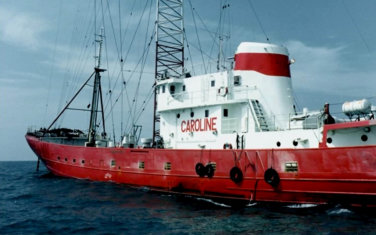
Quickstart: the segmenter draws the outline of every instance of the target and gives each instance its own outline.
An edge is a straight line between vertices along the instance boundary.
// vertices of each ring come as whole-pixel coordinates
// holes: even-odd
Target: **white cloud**
[[[0,40],[6,43],[27,48],[33,50],[38,49],[41,45],[41,34],[49,28],[47,22],[35,15],[23,12],[16,12],[9,9],[0,8],[0,33],[1,35]]]
[[[361,63],[362,55],[355,54],[350,56],[346,55],[350,49],[344,46],[330,48],[326,47],[319,47],[309,46],[299,41],[290,41],[285,44],[290,53],[290,57],[296,59],[296,63],[291,66],[292,73],[293,85],[296,89],[300,89],[310,91],[318,91],[332,94],[358,96],[373,94],[373,88],[376,84],[373,78],[376,77],[376,72],[373,70],[374,66],[368,59],[368,63]]]

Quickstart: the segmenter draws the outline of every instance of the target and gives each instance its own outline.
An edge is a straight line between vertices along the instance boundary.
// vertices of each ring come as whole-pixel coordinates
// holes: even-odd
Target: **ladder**
[[[259,131],[269,131],[269,128],[265,118],[263,110],[258,100],[250,100],[252,112],[253,112],[255,118],[254,118],[256,122],[259,129]]]

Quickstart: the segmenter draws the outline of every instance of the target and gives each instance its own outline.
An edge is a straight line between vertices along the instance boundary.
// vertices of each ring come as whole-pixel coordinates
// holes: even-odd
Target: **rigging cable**
[[[104,40],[105,46],[106,61],[107,67],[108,68],[106,72],[107,72],[108,80],[108,87],[111,87],[111,77],[109,71],[109,66],[110,68],[108,57],[108,44],[107,46],[108,40]],[[113,112],[109,113],[111,114],[112,134],[114,142],[116,139],[115,128],[114,121],[114,117]],[[109,13],[110,22],[112,27],[113,33],[114,33],[114,29],[112,20],[111,15],[110,8],[108,0],[107,1],[107,9]],[[110,97],[108,98],[110,103],[112,104],[113,102],[112,97],[112,93],[110,89],[106,94],[106,95]],[[103,4],[102,0],[101,0],[102,12],[102,24],[105,25],[104,15],[103,8]],[[118,51],[116,38],[114,34],[115,45],[117,50]],[[106,32],[106,30],[104,30],[105,38]],[[103,105],[102,108],[103,109],[104,109]],[[104,110],[101,111],[104,112]]]
[[[193,59],[190,48],[190,43],[189,45],[187,34],[186,36],[185,30],[183,30],[184,38],[185,38],[187,47],[190,60],[191,68],[192,66],[191,70],[192,68],[192,73],[195,74],[195,72],[193,64]]]
[[[73,95],[73,91],[77,89],[79,87],[80,83],[80,79],[85,76],[82,74],[85,73],[86,75],[86,70],[87,64],[92,56],[91,55],[90,50],[88,50],[90,44],[93,45],[92,41],[96,40],[93,38],[92,21],[88,22],[90,23],[87,23],[86,33],[85,34],[83,30],[79,30],[84,26],[76,27],[77,32],[73,32],[74,35],[77,35],[82,32],[82,35],[81,35],[76,38],[82,38],[81,46],[78,48],[81,48],[80,54],[78,56],[72,55],[69,61],[73,64],[72,68],[73,68],[72,72],[71,85],[75,87],[70,88],[70,93],[67,93],[66,98],[67,99]],[[89,20],[91,15],[87,14],[88,18],[82,21],[77,21],[83,24]],[[77,22],[76,19],[75,22]]]
[[[224,5],[222,0],[221,0],[219,4],[220,6],[220,15],[218,25],[215,33],[214,34],[214,39],[212,40],[216,42],[217,40],[215,36],[218,35],[220,40],[221,36],[221,32],[220,28],[221,28],[222,17],[222,13],[224,9]],[[219,43],[213,44],[211,46],[210,53],[209,51],[210,57],[211,58],[212,58],[212,54],[215,46],[218,46],[220,49],[221,45],[220,47],[221,42],[219,40]],[[217,58],[212,60],[216,61],[217,65],[217,71],[218,69],[218,55]]]
[[[145,12],[148,5],[149,1],[147,1],[143,9],[143,11],[140,17],[131,41],[128,49],[126,55],[125,59],[122,61],[124,62],[126,61],[130,51],[133,47],[132,47],[136,37],[138,31],[141,27],[140,26],[141,23]],[[127,103],[128,103],[128,107],[131,107],[131,105],[129,97],[127,90],[127,86],[126,86],[132,78],[134,73],[132,73],[128,79],[128,80],[123,82],[124,86],[120,93],[120,95],[116,98],[115,103],[110,109],[112,111],[115,105],[119,99],[121,95],[125,91]],[[114,87],[115,88],[118,82],[121,72],[120,72],[115,82]],[[137,68],[141,61],[139,61],[135,67],[135,69]],[[106,107],[107,109],[108,104],[107,102]],[[129,111],[131,115],[132,115],[131,111]],[[131,116],[128,116],[128,120],[130,117]]]
[[[212,46],[211,50],[212,52],[214,44],[217,46],[219,46],[219,45],[215,37],[216,33],[212,33],[208,28],[207,26],[201,17],[198,12],[194,7],[193,9],[194,11],[198,17],[201,23],[204,27],[205,30],[209,35],[214,43]],[[208,54],[205,52],[203,52],[205,56],[209,57],[208,68],[211,62],[211,61],[215,61],[215,58],[211,57],[211,51],[210,54]],[[195,49],[199,50],[196,46],[192,44],[192,45]]]
[[[123,51],[122,29],[121,20],[121,6],[120,2],[122,2],[119,0],[118,3],[119,7],[118,5],[119,14],[118,12],[119,20],[119,31],[120,49],[120,67],[121,71],[122,83],[124,86],[124,70]],[[123,124],[124,116],[124,97],[122,93],[121,100],[121,109],[120,124],[121,126],[120,131],[121,135],[123,132],[123,128],[124,122]],[[111,104],[112,105],[113,105],[112,101]],[[121,139],[120,141],[122,141]]]
[[[128,82],[131,77],[132,77],[136,70],[136,69],[140,64],[144,56],[145,56],[146,50],[144,50],[143,54],[137,63],[135,67],[135,70],[133,70],[130,76],[130,77],[127,82]],[[126,93],[126,87],[123,89],[122,89],[120,93],[115,100],[115,104],[114,105],[110,107],[111,112],[112,111],[115,105],[118,101],[121,95],[121,93],[125,91]],[[150,41],[149,41],[147,50],[149,50],[151,44],[154,39],[155,35],[155,29],[154,31],[151,38],[150,37]],[[108,115],[107,117],[104,119],[107,119]],[[128,118],[129,120],[129,117]]]
[[[137,68],[143,60],[143,58],[146,58],[146,54],[150,49],[150,47],[155,36],[155,26],[154,28],[153,26],[154,30],[150,39],[149,44],[148,42],[147,47],[144,51],[141,57],[137,63],[134,70],[132,72],[127,82],[128,85],[130,79],[131,79]],[[110,107],[110,111],[111,113],[113,109],[121,96],[121,95],[124,91],[127,94],[126,88],[127,90],[127,87],[124,87],[121,91],[120,93],[115,100],[115,104]],[[128,120],[127,123],[129,123],[130,116],[128,116]],[[108,114],[105,119],[105,121],[108,117]],[[131,106],[130,104],[129,107]]]
[[[56,52],[58,37],[59,39],[59,34],[61,26],[61,18],[62,4],[62,0],[60,0],[59,3],[58,17],[57,18],[58,23],[56,28],[56,32],[57,31],[55,36],[53,52],[52,61],[53,65],[55,62]],[[52,64],[50,67],[50,70],[48,78],[48,83],[47,96],[45,108],[45,113],[41,127],[46,121],[50,97],[51,89],[51,79],[54,75],[54,71]]]
[[[351,21],[358,33],[360,38],[365,46],[369,54],[371,54],[371,52],[370,48],[365,39],[363,35],[355,21],[355,20],[349,10],[344,0],[342,0],[342,3],[345,9],[345,10],[349,16]]]
[[[262,25],[260,20],[252,3],[252,0],[248,0],[249,5],[254,14],[259,25],[267,41],[267,42],[271,43],[270,42],[269,38],[266,33],[263,26]]]
[[[153,96],[154,92],[155,85],[153,85],[149,91],[148,94],[143,102],[138,114],[135,116],[137,116],[136,121],[137,122],[141,116],[149,102],[150,102],[151,98],[155,97]]]
[[[151,40],[149,44],[147,44],[148,33],[150,24],[150,20],[152,12],[151,10],[152,6],[152,1],[150,1],[149,11],[149,15],[147,20],[148,24],[147,25],[145,38],[144,45],[144,50],[146,50],[146,54],[143,57],[143,59],[141,67],[141,71],[143,71],[145,67],[147,57],[150,50],[148,50],[148,47],[149,49],[152,42]],[[134,107],[131,111],[135,111],[131,113],[135,113],[137,107],[137,103],[138,99],[137,99],[139,92],[140,85],[143,75],[143,73],[142,72],[139,76],[139,77],[135,94],[133,99]],[[132,128],[135,124],[135,119],[134,121],[135,115],[133,115],[132,118]]]
[[[139,19],[138,23],[136,27],[136,31],[135,31],[129,46],[128,50],[126,54],[126,56],[123,61],[125,63],[129,54],[130,50],[132,47],[135,40],[135,37],[140,27],[140,24],[142,20],[148,2],[145,3],[144,9]],[[125,87],[121,92],[122,94],[123,90],[125,90],[126,98],[127,102],[129,107],[131,107],[130,100],[128,94],[128,93],[126,90],[126,86],[129,81],[130,81],[131,77],[132,79],[133,72],[127,81],[123,81],[124,84],[125,82]],[[113,86],[112,90],[114,90],[117,85],[119,78],[121,74],[121,72],[120,71],[114,85]],[[120,97],[118,97],[115,102],[116,103],[119,98]],[[106,109],[108,105],[109,104],[106,104]],[[138,65],[137,63],[136,68]],[[112,111],[112,108],[111,109]]]
[[[200,40],[198,33],[197,26],[195,18],[193,11],[194,9],[192,5],[191,0],[187,1],[189,2],[191,9],[192,16],[195,27],[195,30],[198,43],[199,47],[199,51],[200,51],[203,64],[204,68],[204,72],[206,75],[207,71],[204,58],[203,55],[203,53]]]
[[[59,104],[57,107],[57,113],[59,113],[63,105],[63,101],[68,99],[68,98],[72,96],[68,94],[68,86],[70,86],[70,84],[73,84],[77,77],[73,71],[72,72],[70,64],[72,60],[71,58],[74,56],[74,50],[69,50],[67,57],[63,82],[61,91],[60,95]],[[73,29],[70,39],[69,48],[73,48],[74,38],[75,35],[77,35],[77,24]],[[80,13],[80,8],[78,4],[76,11],[75,10],[76,13],[74,18],[74,22],[83,22],[77,20],[78,18],[78,13]],[[58,127],[63,122],[65,114],[63,116],[59,121]],[[73,73],[70,79],[69,80],[68,76],[69,73]],[[72,88],[74,89],[70,89],[71,93],[77,89]],[[79,63],[78,62],[76,67],[77,69]],[[83,60],[78,61],[82,63]],[[87,49],[86,47],[85,50]]]

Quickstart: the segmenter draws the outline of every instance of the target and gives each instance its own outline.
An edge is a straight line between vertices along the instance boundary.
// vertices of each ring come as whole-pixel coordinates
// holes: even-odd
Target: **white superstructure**
[[[260,149],[267,148],[317,148],[322,139],[322,124],[323,116],[322,112],[305,112],[297,114],[294,106],[290,73],[290,62],[287,49],[281,46],[270,44],[244,42],[239,45],[235,55],[235,66],[231,70],[191,77],[177,78],[165,78],[157,82],[157,111],[160,115],[160,135],[163,139],[165,148],[184,149],[212,149],[235,148]],[[328,143],[329,148],[334,144]]]

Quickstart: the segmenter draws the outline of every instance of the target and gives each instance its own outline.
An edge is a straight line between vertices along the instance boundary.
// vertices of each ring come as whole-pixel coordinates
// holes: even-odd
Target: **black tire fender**
[[[238,183],[242,182],[243,178],[243,174],[240,168],[235,166],[236,167],[233,167],[230,171],[230,177],[233,182]]]
[[[207,176],[209,177],[207,178],[212,178],[214,175],[215,170],[212,164],[208,163],[210,164],[207,164],[205,168]]]
[[[201,177],[204,177],[206,174],[207,169],[206,168],[202,163],[197,163],[195,167],[195,170],[197,174]]]
[[[266,182],[267,183],[274,187],[278,186],[280,182],[280,179],[278,173],[275,169],[271,168],[270,168],[266,170],[264,174],[264,179]]]

